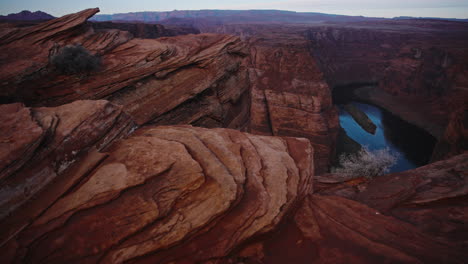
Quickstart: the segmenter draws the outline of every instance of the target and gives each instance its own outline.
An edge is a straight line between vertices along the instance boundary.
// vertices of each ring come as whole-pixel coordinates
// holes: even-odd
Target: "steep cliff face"
[[[337,109],[332,105],[330,90],[320,70],[317,66],[315,58],[310,55],[309,42],[301,35],[301,31],[294,27],[287,27],[263,25],[226,25],[217,30],[221,33],[227,33],[239,35],[250,43],[250,50],[252,90],[251,121],[250,126],[252,132],[266,135],[304,137],[310,140],[315,150],[314,160],[316,173],[320,174],[327,171],[334,152],[339,125]]]
[[[193,124],[214,127],[245,127],[248,117],[248,112],[242,111],[249,106],[248,88],[250,84],[244,60],[247,51],[244,43],[232,36],[208,34],[183,36],[172,38],[161,38],[157,40],[143,39],[132,39],[128,32],[116,30],[100,30],[95,32],[85,21],[96,13],[99,9],[90,9],[47,22],[36,26],[24,28],[3,28],[0,44],[4,51],[0,58],[0,93],[4,101],[20,101],[33,106],[54,106],[72,102],[76,100],[105,98],[121,106],[140,125],[149,122],[179,124]],[[59,51],[61,46],[78,43],[101,58],[102,66],[98,71],[85,75],[68,76],[57,73],[49,62],[50,58]]]
[[[441,136],[442,132],[447,124],[450,113],[462,106],[468,95],[466,91],[468,84],[466,63],[468,59],[468,53],[466,49],[468,27],[465,23],[425,20],[396,20],[371,23],[358,22],[350,23],[346,26],[338,24],[319,27],[310,27],[307,31],[307,37],[311,40],[312,50],[329,84],[334,87],[359,83],[368,83],[376,85],[375,91],[365,92],[366,96],[359,95],[360,99],[364,99],[380,105],[410,122],[424,128],[437,137]],[[409,111],[401,111],[406,107]]]
[[[433,162],[443,160],[462,153],[468,150],[468,103],[457,111],[456,111],[451,115],[449,123],[445,131],[443,137],[439,141],[435,147],[431,160]]]

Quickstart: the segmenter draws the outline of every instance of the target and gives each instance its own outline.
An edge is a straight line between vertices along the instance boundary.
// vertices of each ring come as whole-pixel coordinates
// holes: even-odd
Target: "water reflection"
[[[365,104],[353,102],[354,105],[366,113],[371,120],[376,124],[377,128],[375,135],[369,134],[360,127],[349,114],[340,107],[340,123],[350,137],[362,145],[367,147],[371,150],[380,149],[388,147],[391,151],[399,154],[399,158],[396,164],[390,170],[390,172],[399,172],[415,168],[427,164],[435,144],[435,139],[423,130],[420,129],[377,107]]]

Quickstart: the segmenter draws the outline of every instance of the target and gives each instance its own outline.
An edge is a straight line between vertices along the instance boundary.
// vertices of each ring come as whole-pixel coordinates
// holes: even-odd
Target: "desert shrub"
[[[98,70],[100,66],[100,58],[94,55],[90,54],[90,52],[80,45],[67,45],[61,49],[58,53],[51,58],[51,63],[55,68],[60,73],[69,75],[81,73],[87,73]]]
[[[339,157],[339,167],[333,168],[332,171],[334,173],[341,174],[347,177],[352,178],[362,177],[371,178],[382,175],[388,172],[390,167],[392,167],[396,162],[398,158],[398,155],[391,152],[388,148],[372,151],[365,147],[363,147],[360,151],[355,154],[344,154]]]

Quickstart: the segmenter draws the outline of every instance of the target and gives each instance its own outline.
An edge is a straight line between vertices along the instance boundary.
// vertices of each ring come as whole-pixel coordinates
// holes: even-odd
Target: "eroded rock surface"
[[[441,137],[448,122],[449,115],[462,106],[468,95],[466,91],[468,86],[466,63],[468,59],[468,53],[466,47],[468,40],[467,36],[468,28],[467,24],[447,21],[425,20],[389,20],[369,22],[351,22],[346,25],[338,23],[320,26],[312,26],[307,29],[307,37],[311,40],[312,50],[329,84],[334,87],[345,86],[352,84],[371,84],[376,86],[375,91],[359,94],[359,98],[381,106],[409,122],[425,129],[437,138]]]
[[[94,31],[91,25],[85,21],[100,10],[90,9],[78,13],[69,15],[34,26],[23,28],[4,28],[0,30],[2,52],[0,59],[0,95],[4,101],[20,101],[33,106],[55,106],[85,99],[106,99],[123,106],[123,110],[139,124],[151,122],[161,124],[191,124],[210,127],[228,127],[241,128],[247,125],[249,102],[248,88],[250,84],[244,60],[246,56],[246,46],[238,37],[214,34],[189,35],[170,38],[148,39],[132,39],[131,33],[114,29]],[[62,46],[79,43],[93,54],[101,58],[102,66],[99,70],[85,75],[60,75],[49,62],[50,57],[58,52]]]
[[[67,105],[51,108],[26,108],[21,104],[0,105],[0,126],[2,131],[0,145],[0,155],[2,159],[0,170],[0,218],[2,245],[16,233],[25,227],[47,207],[70,187],[79,181],[70,174],[83,174],[93,166],[81,170],[74,166],[77,161],[81,160],[91,152],[104,149],[112,142],[127,135],[135,125],[122,111],[121,107],[113,105],[107,101],[77,101]],[[98,161],[99,155],[91,157]]]
[[[354,199],[386,214],[391,215],[413,224],[422,230],[441,239],[458,244],[459,248],[466,247],[468,241],[467,237],[468,209],[468,202],[467,198],[468,190],[468,153],[464,153],[446,160],[405,172],[392,174],[379,177],[369,183]]]
[[[333,158],[337,135],[339,130],[338,111],[332,103],[330,89],[317,65],[315,58],[311,55],[309,42],[302,34],[300,29],[288,27],[265,25],[226,25],[216,32],[235,34],[249,42],[250,49],[252,93],[251,118],[250,125],[252,133],[280,136],[304,137],[310,140],[315,150],[314,160],[316,173],[320,174],[327,171]]]
[[[185,126],[173,127],[148,127],[137,130],[131,137],[112,146],[106,153],[89,155],[104,155],[103,160],[94,164],[82,163],[78,166],[93,165],[82,169],[88,171],[75,186],[58,190],[51,184],[45,194],[38,195],[36,199],[41,200],[50,193],[59,191],[64,194],[46,206],[42,204],[42,213],[20,228],[10,224],[23,214],[14,214],[1,226],[11,235],[3,237],[2,258],[15,262],[83,262],[120,263],[126,261],[161,263],[202,261],[225,256],[245,240],[273,230],[284,217],[311,191],[313,170],[312,164],[312,149],[307,139],[266,137],[246,134],[234,130],[218,129],[211,130]]]

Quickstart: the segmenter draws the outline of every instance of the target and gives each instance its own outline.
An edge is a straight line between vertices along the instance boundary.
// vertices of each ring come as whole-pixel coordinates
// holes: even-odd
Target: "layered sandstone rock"
[[[261,25],[226,25],[217,32],[236,34],[250,43],[250,49],[252,92],[251,119],[250,124],[251,132],[260,134],[282,136],[304,137],[310,140],[316,150],[314,160],[317,174],[326,172],[330,165],[334,152],[339,125],[337,109],[332,104],[330,90],[314,58],[310,53],[308,40],[303,37],[300,29],[288,27]]]
[[[21,101],[33,106],[54,106],[72,102],[76,100],[105,98],[121,106],[139,124],[151,122],[161,124],[192,124],[211,127],[230,127],[241,128],[247,126],[249,99],[248,89],[250,84],[244,60],[246,49],[245,44],[236,37],[210,34],[180,36],[172,38],[148,39],[133,39],[130,33],[117,30],[95,30],[85,21],[100,10],[90,9],[75,14],[69,15],[27,28],[2,28],[0,45],[3,51],[0,58],[0,95],[4,101]],[[79,42],[93,54],[101,58],[102,66],[99,70],[85,75],[59,75],[49,63],[50,57],[59,52],[61,47]]]
[[[466,214],[468,203],[466,198],[467,188],[468,152],[447,160],[406,172],[387,175],[369,181],[362,179],[343,179],[334,174],[314,176],[314,194],[308,196],[295,213],[293,221],[285,221],[274,235],[244,245],[233,255],[223,259],[220,263],[235,263],[239,261],[246,263],[372,263],[380,262],[399,263],[464,263],[468,255],[465,249],[467,244],[466,227],[468,221]]]
[[[358,22],[345,25],[339,23],[320,26],[312,26],[307,29],[307,37],[311,40],[312,50],[329,84],[334,87],[345,86],[352,84],[372,84],[376,86],[375,90],[358,93],[359,99],[368,101],[387,109],[401,118],[426,130],[437,138],[441,137],[446,126],[451,113],[461,107],[468,96],[467,90],[468,84],[466,64],[468,57],[466,46],[468,42],[467,34],[468,28],[466,23],[430,20],[391,20],[393,21]]]
[[[468,209],[468,202],[466,198],[468,193],[468,153],[465,153],[443,161],[438,162],[419,168],[405,172],[387,175],[377,178],[368,184],[354,199],[380,211],[385,214],[394,216],[402,220],[413,224],[421,230],[441,239],[458,244],[458,248],[466,247],[468,240],[466,235],[467,229],[468,217],[466,213]]]
[[[76,162],[83,159],[91,149],[100,150],[104,149],[112,142],[128,134],[135,124],[123,113],[121,108],[113,105],[106,101],[77,101],[68,105],[52,108],[26,108],[20,103],[0,106],[0,129],[1,133],[0,150],[1,161],[0,166],[0,216],[2,244],[17,232],[26,226],[56,199],[70,187],[77,183],[79,179],[70,176],[70,171],[75,174],[84,174],[93,167],[91,166],[81,170],[74,167]],[[100,155],[91,157],[99,161]]]
[[[298,203],[311,191],[313,170],[312,149],[307,139],[281,138],[248,135],[234,130],[218,129],[211,130],[186,126],[173,127],[148,127],[137,130],[131,137],[114,145],[105,153],[91,153],[80,163],[62,179],[62,184],[46,184],[46,191],[36,195],[33,201],[25,197],[24,201],[35,206],[15,213],[1,223],[8,236],[2,235],[2,257],[4,262],[57,262],[116,263],[128,261],[160,263],[200,261],[224,257],[245,240],[273,230]],[[41,213],[33,215],[20,225],[17,221],[25,218],[24,214],[33,209]],[[30,175],[31,180],[38,180],[38,175]],[[59,194],[55,199],[51,200],[51,195]],[[77,184],[70,185],[72,178]]]
[[[238,256],[227,259],[233,262],[240,261],[247,263],[295,263],[299,264],[312,263],[375,263],[379,262],[398,263],[462,263],[467,258],[463,250],[452,248],[452,244],[439,241],[421,232],[414,226],[392,217],[384,216],[378,211],[357,202],[336,196],[330,196],[310,195],[303,203],[295,215],[294,220],[281,227],[277,233],[268,240],[255,243],[247,246],[241,250]]]

